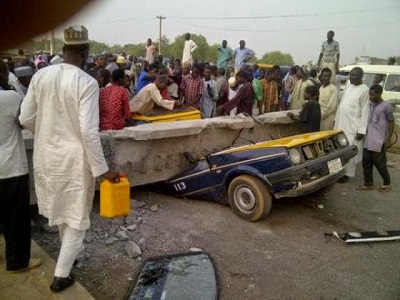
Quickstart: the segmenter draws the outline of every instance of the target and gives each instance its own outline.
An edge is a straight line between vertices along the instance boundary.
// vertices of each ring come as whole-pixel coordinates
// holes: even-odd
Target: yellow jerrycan
[[[106,179],[101,182],[100,187],[100,214],[102,217],[109,218],[124,216],[128,215],[130,212],[130,184],[125,174],[119,174],[120,181],[116,183],[113,183]]]

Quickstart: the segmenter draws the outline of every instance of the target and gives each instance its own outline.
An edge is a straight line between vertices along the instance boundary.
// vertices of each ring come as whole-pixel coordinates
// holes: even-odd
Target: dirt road
[[[398,242],[387,242],[350,245],[323,235],[334,232],[390,230],[400,229],[399,218],[400,209],[397,184],[400,178],[400,171],[390,168],[394,188],[391,192],[382,194],[376,190],[363,192],[355,191],[355,187],[362,183],[360,169],[357,178],[345,184],[338,184],[326,196],[276,200],[270,215],[261,222],[249,223],[233,215],[229,207],[205,201],[186,200],[155,194],[148,190],[133,190],[132,198],[138,201],[134,204],[141,207],[135,209],[127,223],[124,219],[107,220],[99,217],[98,201],[95,202],[92,218],[92,226],[86,237],[86,248],[74,273],[78,279],[96,299],[121,299],[137,273],[143,259],[148,257],[189,251],[193,246],[208,252],[215,261],[219,279],[220,299],[400,299],[400,254]],[[52,256],[56,259],[58,247],[58,234],[42,230],[43,220],[36,216],[34,239]],[[120,234],[121,230],[126,232],[128,239],[137,242],[143,251],[142,257],[133,259],[128,257],[125,250],[126,238]],[[380,177],[376,173],[377,185]]]

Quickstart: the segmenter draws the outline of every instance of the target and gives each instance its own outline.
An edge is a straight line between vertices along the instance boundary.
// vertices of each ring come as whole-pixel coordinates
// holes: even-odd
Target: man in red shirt
[[[130,119],[131,115],[129,105],[129,94],[128,90],[124,87],[126,79],[124,70],[120,69],[116,69],[112,74],[112,78],[111,85],[104,88],[100,89],[100,101],[99,105],[100,115],[100,130],[121,130]]]
[[[200,99],[203,92],[203,81],[200,75],[200,69],[198,65],[193,65],[192,69],[192,73],[188,75],[188,77],[182,80],[180,88],[181,88],[181,99],[183,99],[183,103],[194,107],[200,110]]]

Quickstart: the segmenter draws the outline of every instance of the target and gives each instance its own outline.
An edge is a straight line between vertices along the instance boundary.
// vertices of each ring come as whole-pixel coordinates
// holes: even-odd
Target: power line
[[[359,13],[363,13],[370,12],[399,10],[400,8],[398,5],[393,7],[388,7],[381,9],[374,8],[370,9],[366,9],[352,10],[336,12],[322,13],[297,14],[289,14],[275,15],[257,16],[245,17],[241,16],[225,17],[206,17],[188,16],[190,17],[182,16],[168,16],[169,19],[186,19],[209,20],[244,20],[248,19],[252,20],[257,19],[262,19],[285,18],[295,18],[299,17],[320,16],[335,15],[340,14]]]
[[[230,28],[216,27],[204,25],[189,23],[184,22],[180,21],[180,22],[173,20],[173,22],[175,22],[181,25],[193,26],[208,29],[227,31],[236,32],[265,32],[263,33],[270,32],[294,32],[313,31],[317,31],[326,30],[326,27],[322,28],[310,28],[298,29],[300,28],[292,29],[250,29],[234,28]],[[351,26],[351,28],[357,27],[374,26],[385,24],[389,24],[394,23],[400,21],[399,19],[398,21],[382,22],[365,24],[355,25]],[[348,24],[342,26],[332,26],[329,28],[336,29],[349,28]]]

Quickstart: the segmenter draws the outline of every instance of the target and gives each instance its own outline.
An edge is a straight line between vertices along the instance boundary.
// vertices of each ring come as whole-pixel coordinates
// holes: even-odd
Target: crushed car
[[[297,135],[228,149],[207,155],[198,160],[187,170],[168,180],[159,182],[155,185],[158,192],[183,197],[189,197],[210,200],[228,204],[236,215],[249,221],[257,221],[263,219],[270,211],[273,198],[295,197],[317,192],[322,193],[329,191],[342,176],[344,172],[343,168],[351,158],[357,154],[357,147],[349,144],[345,135],[342,131],[332,130]],[[192,156],[189,160],[195,160]]]

